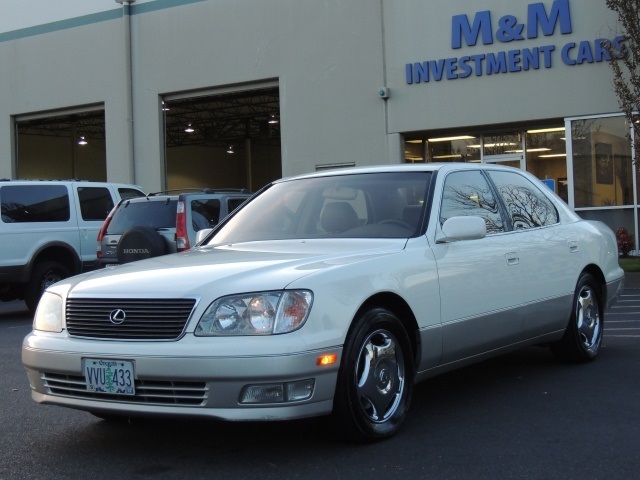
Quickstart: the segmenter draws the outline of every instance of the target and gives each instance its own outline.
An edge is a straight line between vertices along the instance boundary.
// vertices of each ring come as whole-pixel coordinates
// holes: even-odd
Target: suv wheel
[[[33,313],[36,309],[40,298],[45,289],[51,285],[61,280],[70,276],[71,272],[63,265],[54,261],[44,261],[35,265],[32,272],[30,282],[25,286],[24,296],[25,302],[29,310]]]
[[[166,247],[165,242],[161,235],[153,228],[136,226],[125,231],[118,242],[117,251],[118,263],[123,264],[138,260],[159,256],[166,253]]]

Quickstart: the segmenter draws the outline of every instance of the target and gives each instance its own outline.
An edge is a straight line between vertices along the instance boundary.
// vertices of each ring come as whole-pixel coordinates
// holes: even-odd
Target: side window
[[[3,186],[0,190],[1,214],[2,222],[7,223],[46,222],[65,222],[70,220],[70,213],[69,198],[66,186],[60,185],[15,185],[13,186]]]
[[[82,219],[86,221],[103,221],[114,206],[110,191],[104,187],[77,187],[78,198],[80,203],[80,208]]]
[[[220,201],[217,199],[211,199],[207,200],[191,200],[191,214],[193,229],[197,231],[215,226],[219,222],[220,210]]]
[[[556,224],[559,220],[558,212],[552,202],[547,198],[539,187],[523,176],[515,173],[493,171],[489,173],[508,211],[514,230],[519,230]]]
[[[230,198],[227,200],[228,204],[228,210],[226,210],[230,213],[231,212],[241,205],[247,199],[245,198]]]
[[[124,187],[119,187],[118,190],[121,199],[126,200],[124,199],[134,198],[138,197],[145,196],[143,192],[137,189]]]
[[[441,225],[448,219],[455,216],[480,216],[485,220],[487,235],[505,231],[504,223],[499,211],[497,203],[487,181],[480,171],[453,172],[446,177],[440,214]]]

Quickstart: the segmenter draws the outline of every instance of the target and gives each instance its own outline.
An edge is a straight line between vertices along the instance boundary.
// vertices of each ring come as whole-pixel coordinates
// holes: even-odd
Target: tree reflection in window
[[[514,229],[519,230],[556,224],[559,219],[557,211],[552,202],[544,195],[540,189],[530,181],[519,174],[507,172],[490,172],[489,174],[496,186],[510,216]]]
[[[488,234],[504,232],[504,224],[495,198],[486,180],[479,171],[466,171],[449,174],[446,179],[440,217],[441,225],[449,218],[456,216],[479,216],[484,219]]]

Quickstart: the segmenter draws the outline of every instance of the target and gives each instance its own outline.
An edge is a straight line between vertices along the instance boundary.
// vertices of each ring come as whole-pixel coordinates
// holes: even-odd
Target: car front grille
[[[41,376],[49,394],[60,396],[82,399],[107,400],[112,402],[183,406],[200,406],[204,404],[208,396],[208,389],[205,382],[187,382],[135,380],[135,395],[116,395],[87,391],[85,378],[81,376],[64,375],[44,372]]]
[[[174,340],[180,337],[193,310],[196,300],[191,298],[181,299],[122,299],[68,298],[66,306],[66,322],[69,335],[75,337],[106,339],[135,340]]]

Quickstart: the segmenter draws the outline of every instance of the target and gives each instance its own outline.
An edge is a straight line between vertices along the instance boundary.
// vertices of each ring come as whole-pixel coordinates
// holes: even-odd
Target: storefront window
[[[633,176],[631,149],[628,137],[629,128],[624,117],[608,117],[574,120],[571,124],[574,182],[575,208],[633,205]]]
[[[407,141],[405,151],[405,157],[407,162],[423,162],[425,157],[427,162],[481,162],[480,149],[480,138],[470,135],[460,135],[458,136],[446,136],[440,137],[436,136],[423,140],[411,140]]]
[[[553,190],[568,203],[568,200],[565,130],[564,126],[559,125],[546,128],[539,128],[527,130],[525,139],[526,147],[526,163],[528,171],[544,181],[547,186]]]

